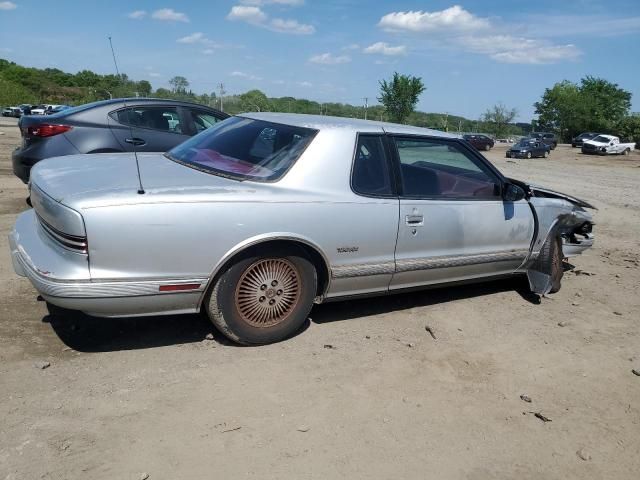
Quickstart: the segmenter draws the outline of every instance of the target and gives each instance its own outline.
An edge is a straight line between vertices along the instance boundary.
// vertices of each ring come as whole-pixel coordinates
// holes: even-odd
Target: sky
[[[379,80],[390,78],[394,71],[421,77],[427,89],[421,96],[417,108],[429,112],[446,112],[475,119],[498,101],[518,111],[517,121],[529,121],[535,117],[533,103],[539,100],[545,89],[564,79],[577,82],[586,75],[602,77],[633,93],[632,111],[640,111],[640,0],[491,0],[477,1],[377,0],[272,0],[146,1],[0,0],[0,57],[26,66],[53,67],[72,72],[89,69],[102,74],[115,72],[107,38],[111,35],[121,72],[136,80],[148,79],[155,88],[168,86],[169,79],[178,74],[186,77],[195,93],[211,93],[222,83],[228,95],[258,88],[270,96],[291,96],[319,101],[363,104],[365,96],[372,105],[379,94]]]

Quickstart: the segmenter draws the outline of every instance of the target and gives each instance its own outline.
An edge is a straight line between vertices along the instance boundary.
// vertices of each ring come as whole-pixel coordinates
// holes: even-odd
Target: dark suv
[[[558,143],[556,135],[552,133],[544,132],[534,132],[529,135],[530,138],[534,138],[544,143],[549,146],[552,150],[556,148]]]
[[[598,136],[598,133],[589,132],[585,132],[577,136],[572,139],[572,146],[573,148],[580,147],[582,146],[584,141],[590,140]]]
[[[164,152],[229,116],[223,112],[201,105],[164,99],[131,98],[101,101],[67,109],[55,114],[44,116],[22,116],[18,124],[22,137],[22,145],[12,153],[13,173],[24,182],[28,182],[31,168],[39,161],[51,157],[85,153],[130,152],[134,150],[141,152]]]
[[[489,151],[494,145],[494,140],[489,137],[485,135],[479,134],[467,134],[462,137],[478,150]]]

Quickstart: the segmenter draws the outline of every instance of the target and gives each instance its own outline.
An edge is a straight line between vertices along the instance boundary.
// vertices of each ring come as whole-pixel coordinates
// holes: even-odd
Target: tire
[[[491,148],[492,147],[488,144],[486,144],[484,149],[485,151],[489,151]]]
[[[544,158],[548,158],[549,156],[549,151],[546,151],[546,149],[543,155]]]
[[[279,251],[263,255],[246,257],[239,260],[229,268],[216,280],[206,301],[207,314],[217,329],[232,341],[246,345],[257,345],[273,343],[286,339],[298,331],[305,322],[312,307],[316,293],[317,277],[313,264],[299,252]]]
[[[531,159],[532,158],[532,154],[531,152],[527,152],[526,157],[527,159]]]
[[[630,155],[630,149],[628,148],[624,150],[623,155],[627,156]]]

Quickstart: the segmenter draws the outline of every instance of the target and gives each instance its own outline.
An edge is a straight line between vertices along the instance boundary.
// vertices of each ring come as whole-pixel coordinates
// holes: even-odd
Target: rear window
[[[174,148],[165,154],[170,159],[190,167],[210,173],[242,180],[273,181],[280,179],[291,167],[304,151],[316,134],[316,130],[239,117],[231,117],[215,125]]]

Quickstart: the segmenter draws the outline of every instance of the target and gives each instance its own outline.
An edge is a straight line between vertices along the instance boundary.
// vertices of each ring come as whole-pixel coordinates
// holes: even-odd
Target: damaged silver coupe
[[[33,208],[19,215],[9,243],[16,273],[27,277],[48,303],[102,317],[191,313],[204,310],[219,330],[235,342],[261,345],[288,337],[302,326],[314,302],[527,274],[532,291],[541,295],[560,289],[563,259],[581,253],[593,244],[591,205],[575,198],[506,178],[467,142],[455,136],[436,131],[393,124],[322,116],[260,113],[231,117],[164,154],[103,154],[53,158],[39,163],[31,172],[30,195]]]

